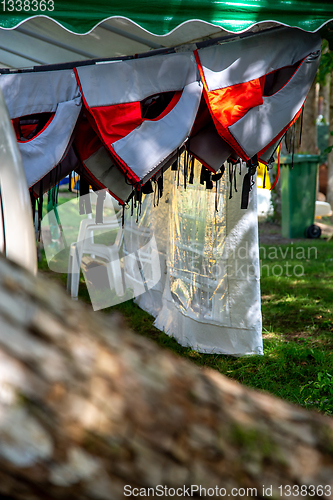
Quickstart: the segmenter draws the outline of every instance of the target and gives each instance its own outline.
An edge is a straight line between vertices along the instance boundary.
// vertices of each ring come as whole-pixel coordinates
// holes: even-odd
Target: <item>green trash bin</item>
[[[316,198],[317,171],[320,160],[320,156],[314,155],[297,155],[295,154],[292,161],[292,156],[281,157],[280,164],[281,198],[282,220],[282,236],[286,238],[295,238],[316,237],[320,237],[320,228],[314,225],[315,204]]]

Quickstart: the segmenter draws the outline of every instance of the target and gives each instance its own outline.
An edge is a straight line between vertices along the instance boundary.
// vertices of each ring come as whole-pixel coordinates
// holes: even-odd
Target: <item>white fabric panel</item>
[[[260,33],[256,36],[206,48],[198,51],[208,87],[210,91],[253,80],[282,67],[292,65],[301,60],[313,51],[321,51],[321,39],[319,35],[302,31],[298,29],[286,28],[276,33]]]
[[[319,63],[319,57],[313,60],[311,56],[304,61],[290,81],[280,91],[273,95],[268,97],[263,97],[263,104],[251,109],[237,122],[228,128],[229,130],[245,152],[250,158],[256,154],[269,144],[294,117],[301,108],[316,74]]]
[[[131,193],[133,188],[125,182],[125,175],[117,169],[113,163],[109,154],[103,146],[99,149],[86,160],[83,162],[88,169],[99,181],[122,201],[126,201]]]
[[[90,32],[84,35],[78,35],[71,32],[52,20],[44,16],[33,16],[25,21],[22,25],[13,30],[1,29],[0,66],[8,65],[9,67],[24,68],[39,64],[54,64],[87,59],[115,57],[137,54],[148,51],[152,48],[180,46],[195,41],[205,40],[219,36],[231,35],[230,33],[219,26],[198,19],[185,22],[163,36],[152,34],[129,19],[122,17],[112,17],[98,25]],[[261,28],[268,27],[266,22],[260,22]]]
[[[190,140],[190,150],[193,155],[200,160],[201,160],[216,171],[220,168],[225,161],[233,152],[232,148],[220,137],[213,125],[202,130]]]
[[[0,76],[0,84],[9,112],[11,119],[31,114],[46,112],[54,112],[57,108],[58,103],[72,100],[80,95],[79,89],[73,70],[62,70],[60,71],[37,72],[3,75]]]
[[[163,92],[182,90],[186,85],[199,79],[197,67],[193,53],[184,53],[164,55],[126,61],[120,61],[92,66],[78,67],[77,70],[85,99],[90,107],[94,107],[140,101],[149,96]]]
[[[261,333],[262,329],[260,282],[259,240],[258,231],[257,200],[256,177],[254,186],[250,193],[248,210],[240,210],[243,178],[247,170],[243,163],[239,184],[238,192],[233,194],[233,198],[227,202],[226,233],[226,251],[228,266],[228,287],[229,305],[231,313],[231,327],[238,329],[249,329],[254,334],[251,340],[253,349],[258,353],[262,347]]]
[[[160,256],[162,278],[156,286],[136,299],[139,306],[156,317],[155,326],[176,339],[181,345],[190,347],[203,353],[229,354],[237,356],[248,354],[262,354],[262,328],[260,294],[260,278],[256,194],[256,189],[251,190],[248,210],[241,210],[241,188],[229,201],[229,177],[226,172],[220,182],[219,212],[215,213],[215,193],[205,190],[199,183],[199,167],[196,162],[195,183],[185,189],[174,185],[174,172],[168,172],[164,178],[164,195],[157,208],[152,206],[152,197],[146,197],[143,204],[143,215],[138,225],[149,225],[154,232]],[[236,175],[242,181],[247,169],[242,167],[242,176]]]
[[[140,179],[143,179],[185,141],[189,134],[193,125],[198,109],[202,92],[202,86],[201,82],[193,82],[185,87],[181,96],[177,104],[166,116],[159,120],[155,121],[144,121],[142,125],[123,138],[112,145],[117,154]]]
[[[81,96],[72,101],[64,102],[58,104],[54,118],[46,129],[40,134],[31,140],[23,143],[19,143],[19,147],[21,154],[29,188],[33,185],[60,162],[66,150],[70,140],[81,109]]]

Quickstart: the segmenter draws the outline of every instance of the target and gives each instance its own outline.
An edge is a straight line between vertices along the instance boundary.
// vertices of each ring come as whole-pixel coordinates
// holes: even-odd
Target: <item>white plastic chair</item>
[[[125,279],[126,285],[133,288],[135,295],[139,295],[143,292],[142,288],[148,289],[155,285],[160,280],[160,270],[159,259],[156,264],[156,256],[154,252],[154,248],[151,244],[151,239],[153,235],[149,227],[138,226],[133,224],[129,224],[124,227],[125,232],[123,250],[125,257]]]
[[[110,287],[114,287],[117,295],[122,296],[124,293],[123,278],[119,254],[119,250],[122,244],[123,236],[123,229],[119,220],[122,215],[120,210],[115,217],[104,219],[103,224],[96,224],[95,220],[91,216],[81,221],[77,242],[72,243],[70,247],[68,266],[67,289],[73,299],[77,299],[78,295],[80,271],[83,254],[88,254],[92,256],[101,258],[106,261],[106,266]],[[110,246],[94,243],[94,231],[102,230],[117,230],[117,235],[114,243]]]

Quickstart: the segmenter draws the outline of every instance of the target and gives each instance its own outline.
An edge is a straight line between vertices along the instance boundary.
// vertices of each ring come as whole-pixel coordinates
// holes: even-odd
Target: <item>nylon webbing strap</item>
[[[80,182],[80,192],[79,207],[79,211],[80,215],[88,214],[92,213],[90,200],[89,191],[89,184],[81,175]]]
[[[142,193],[145,194],[149,194],[153,193],[153,190],[152,183],[149,179],[142,187]]]
[[[202,164],[202,167],[200,177],[200,184],[206,184],[206,189],[210,189],[209,190],[213,188],[212,176],[210,171],[204,166]]]
[[[217,172],[211,176],[212,181],[216,182],[221,179],[224,173],[225,169],[224,163]]]
[[[178,169],[178,159],[176,159],[173,163],[171,167],[171,171],[177,171]]]
[[[244,176],[242,192],[241,209],[246,209],[248,208],[249,196],[250,191],[254,183],[251,178],[255,175],[258,164],[258,159],[256,154],[254,157],[250,159],[247,165],[248,165],[248,171],[246,175]]]
[[[158,187],[158,197],[159,199],[162,198],[163,194],[163,172],[160,177],[159,177],[157,181]]]
[[[241,203],[241,209],[247,209],[248,207],[249,199],[249,195],[251,187],[251,177],[249,172],[247,172],[243,180],[242,194]]]
[[[189,184],[193,184],[194,180],[194,163],[195,159],[192,155],[190,165],[190,171]]]
[[[43,180],[40,180],[39,189],[38,211],[38,241],[40,241],[41,229],[41,224],[43,213]]]

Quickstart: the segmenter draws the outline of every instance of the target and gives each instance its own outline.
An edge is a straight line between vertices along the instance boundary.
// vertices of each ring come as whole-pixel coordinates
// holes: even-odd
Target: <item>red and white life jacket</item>
[[[59,71],[31,72],[0,75],[0,86],[14,126],[26,176],[29,187],[33,186],[57,165],[58,165],[66,153],[81,109],[81,98],[75,75],[73,70],[63,70]]]
[[[0,85],[15,128],[29,187],[34,186],[64,159],[73,138],[73,132],[80,114],[82,97],[88,122],[81,116],[81,121],[76,128],[75,147],[89,181],[100,189],[107,187],[121,203],[127,201],[134,186],[141,185],[171,163],[175,155],[188,138],[187,149],[212,171],[217,171],[227,158],[250,160],[256,156],[267,162],[281,137],[299,114],[318,67],[321,43],[319,35],[296,29],[285,28],[260,33],[244,38],[191,51],[80,66],[73,69],[0,74]]]
[[[186,52],[87,66],[81,66],[76,69],[85,107],[91,124],[114,159],[132,184],[144,183],[156,173],[183,143],[188,138],[196,116],[202,92],[202,87],[193,52]]]
[[[219,134],[240,157],[247,161],[256,155],[259,157],[282,136],[300,112],[316,73],[319,64],[321,43],[319,35],[287,28],[279,31],[278,37],[274,31],[261,33],[255,36],[205,48],[196,51],[196,58],[204,87],[204,96]]]
[[[96,189],[102,189],[107,188],[110,193],[122,204],[127,201],[132,191],[132,185],[126,183],[126,179],[123,171],[117,167],[110,154],[96,133],[92,128],[85,116],[82,116],[77,128],[74,143],[75,152],[79,159],[82,166],[80,172],[91,185]]]
[[[224,141],[217,131],[210,113],[203,97],[202,97],[198,112],[191,133],[187,146],[188,151],[203,165],[209,170],[213,172],[218,171],[223,164],[231,155],[235,155],[233,150],[226,141]]]

